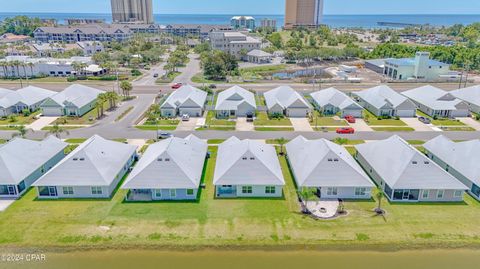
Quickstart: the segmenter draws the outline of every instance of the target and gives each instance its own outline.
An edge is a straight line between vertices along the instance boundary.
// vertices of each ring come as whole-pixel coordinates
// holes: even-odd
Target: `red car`
[[[338,128],[336,131],[337,134],[354,134],[355,132],[354,128],[349,127],[346,127],[342,128]]]
[[[345,120],[349,123],[356,123],[356,121],[355,117],[351,116],[352,115],[347,115],[346,117],[345,115]]]
[[[178,89],[184,85],[181,83],[175,83],[174,86],[173,84],[171,88],[174,89]]]

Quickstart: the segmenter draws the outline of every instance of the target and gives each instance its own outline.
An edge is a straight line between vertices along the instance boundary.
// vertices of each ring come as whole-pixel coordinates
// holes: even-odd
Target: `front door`
[[[54,197],[58,196],[57,195],[57,192],[56,187],[48,187],[49,195],[49,196]]]
[[[15,186],[8,186],[8,194],[11,195],[16,195],[16,191]]]
[[[404,190],[403,193],[402,199],[405,200],[409,200],[409,194],[410,194],[409,190]]]

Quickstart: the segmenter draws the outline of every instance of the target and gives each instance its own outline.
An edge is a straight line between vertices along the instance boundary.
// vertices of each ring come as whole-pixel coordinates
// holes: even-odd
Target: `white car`
[[[182,114],[182,121],[189,121],[190,117],[188,114],[184,114],[183,116]]]

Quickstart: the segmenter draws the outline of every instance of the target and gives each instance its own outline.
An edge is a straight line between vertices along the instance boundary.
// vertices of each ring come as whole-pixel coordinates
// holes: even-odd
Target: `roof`
[[[255,20],[254,17],[250,16],[234,16],[230,19],[233,20]]]
[[[192,102],[199,107],[204,107],[205,101],[206,103],[207,93],[201,90],[190,85],[185,85],[180,88],[172,93],[168,97],[162,105],[163,108],[166,105],[168,105],[171,107],[176,108],[180,107],[184,104],[190,100]]]
[[[0,107],[7,108],[15,105],[19,103],[22,103],[28,106],[30,106],[41,102],[47,98],[52,96],[56,94],[56,92],[32,86],[27,87],[23,88],[16,91],[13,91],[3,96],[0,100]]]
[[[369,164],[384,181],[393,189],[432,189],[465,190],[468,188],[415,148],[398,136],[395,135],[385,140],[371,142],[355,146],[358,152]]]
[[[0,98],[1,98],[7,95],[8,94],[13,93],[11,92],[15,92],[14,91],[2,88],[0,88]]]
[[[451,94],[457,98],[469,103],[473,104],[477,106],[480,106],[480,85],[470,87],[466,88],[464,88],[452,91],[449,93]]]
[[[280,105],[284,109],[292,107],[297,108],[312,108],[310,104],[304,99],[304,97],[294,90],[289,86],[281,86],[274,89],[264,93],[265,101],[268,109],[272,108],[276,105]]]
[[[129,176],[121,188],[123,189],[198,189],[201,179],[208,146],[206,142],[192,135],[184,139],[175,137],[170,138],[154,144],[150,145]]]
[[[80,108],[84,106],[97,99],[98,95],[105,92],[100,90],[90,87],[78,84],[73,84],[62,91],[49,98],[59,105],[63,107],[68,106],[74,106]]]
[[[215,108],[215,110],[237,110],[240,105],[244,103],[248,104],[254,108],[256,108],[256,104],[255,95],[251,92],[241,87],[236,85],[228,89],[219,93],[218,96]]]
[[[415,66],[416,63],[415,58],[400,58],[398,59],[390,58],[385,60],[385,63],[387,63],[400,66]],[[449,64],[447,64],[436,60],[430,59],[428,59],[427,64],[427,65],[432,66],[445,66]]]
[[[325,139],[313,140],[308,140],[300,136],[286,144],[286,148],[290,165],[294,174],[294,177],[298,187],[317,187],[321,186],[328,187],[374,187],[374,185],[366,174],[344,147],[331,142]]]
[[[262,50],[255,49],[247,53],[247,56],[258,57],[272,57],[273,55]]]
[[[32,185],[37,186],[108,186],[114,181],[121,170],[136,151],[136,146],[128,145],[123,143],[107,140],[97,135],[94,135],[79,146],[43,176]]]
[[[217,159],[213,181],[214,185],[285,185],[285,183],[280,165],[275,148],[262,142],[251,140],[240,140],[236,137],[232,137],[218,146]]]
[[[310,95],[319,107],[323,107],[330,104],[331,105],[337,107],[342,110],[347,108],[363,110],[363,108],[352,99],[344,93],[334,88],[330,88],[323,90],[312,93]]]
[[[358,92],[353,93],[371,105],[378,109],[382,108],[386,106],[390,106],[394,109],[405,103],[413,109],[417,109],[416,108],[415,104],[410,101],[409,99],[385,85],[382,85],[375,87]]]
[[[36,141],[19,138],[15,138],[8,143],[0,146],[0,185],[16,185],[33,173],[56,155],[64,150],[64,149],[68,144],[52,136],[51,136],[41,141]]]
[[[478,169],[478,165],[480,162],[480,155],[478,154],[480,151],[480,140],[475,140],[460,142],[455,142],[441,135],[424,144],[425,149],[430,152],[474,183],[480,186],[480,169]]]
[[[443,90],[433,86],[429,85],[402,92],[403,95],[418,103],[422,104],[434,110],[457,110],[459,104],[464,103],[463,101],[457,98],[451,94]]]

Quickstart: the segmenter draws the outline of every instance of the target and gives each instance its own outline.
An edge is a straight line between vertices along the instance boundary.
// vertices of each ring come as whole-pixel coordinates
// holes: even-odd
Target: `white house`
[[[256,110],[256,104],[255,95],[251,92],[245,89],[238,86],[234,86],[219,93],[216,101],[215,109],[217,117],[222,118],[233,116],[234,117],[244,117],[248,114],[254,115]]]
[[[480,140],[475,140],[460,142],[455,142],[443,136],[439,136],[423,144],[428,156],[441,167],[467,186],[471,195],[478,200],[480,200],[480,169],[478,168],[480,161]]]
[[[13,91],[8,89],[0,88],[0,99],[7,95],[13,93],[11,92],[15,92]]]
[[[215,186],[217,197],[281,197],[283,187],[285,183],[280,164],[274,146],[253,140],[240,140],[236,137],[232,137],[219,145],[213,183]]]
[[[362,118],[363,112],[363,107],[358,104],[351,98],[344,93],[334,88],[330,88],[323,90],[312,93],[310,95],[314,101],[314,104],[321,113],[325,115],[334,115],[340,113],[342,118],[349,115],[358,118]]]
[[[416,107],[414,103],[404,96],[385,85],[381,85],[376,87],[353,93],[357,100],[359,104],[369,111],[375,115],[380,117],[384,116],[391,117],[416,117]]]
[[[29,86],[6,94],[0,98],[0,117],[4,117],[11,114],[20,113],[25,109],[27,109],[32,112],[40,108],[40,104],[46,99],[56,94],[56,92],[32,86]]]
[[[64,150],[68,144],[52,136],[40,141],[35,141],[18,138],[12,140],[6,144],[0,146],[0,198],[17,198],[24,194],[34,182],[48,171],[61,160],[65,157]]]
[[[199,89],[189,85],[185,85],[170,94],[163,104],[160,106],[161,112],[162,117],[174,117],[178,115],[183,116],[181,115],[187,114],[192,117],[201,117],[204,111],[207,95],[207,93]]]
[[[368,174],[384,192],[386,196],[390,201],[399,202],[458,202],[463,200],[463,194],[468,188],[439,166],[403,139],[396,135],[384,140],[372,142],[355,146],[357,152],[356,156],[357,160]]]
[[[48,98],[41,104],[42,114],[45,116],[75,116],[79,117],[84,115],[95,107],[97,98],[99,94],[103,93],[105,92],[91,87],[78,84],[75,84],[68,87],[62,91]]]
[[[457,98],[466,102],[469,106],[470,111],[475,113],[480,114],[480,85],[476,85],[476,86],[469,87],[456,90],[450,92],[450,94]]]
[[[91,56],[97,53],[102,52],[105,50],[103,45],[102,42],[92,41],[81,41],[76,43],[76,45],[83,51],[83,55],[86,56]]]
[[[317,191],[317,195],[321,198],[358,199],[371,199],[371,191],[374,185],[366,174],[347,150],[343,147],[325,139],[313,140],[308,140],[300,136],[286,144],[287,156],[298,189],[307,188],[315,188]]]
[[[107,140],[97,135],[94,135],[76,148],[71,153],[37,181],[33,184],[37,189],[39,198],[55,199],[62,198],[92,198],[107,199],[111,197],[117,186],[129,169],[135,160],[136,156],[136,146],[128,145],[123,143]]]
[[[269,114],[280,114],[284,115],[288,117],[307,117],[312,111],[312,107],[309,102],[305,100],[305,98],[289,86],[281,86],[274,89],[264,93],[265,100]]]
[[[430,116],[434,117],[434,116],[446,118],[463,117],[469,117],[469,107],[467,103],[457,98],[452,94],[441,89],[429,85],[425,86],[403,92],[401,93],[410,99],[418,106],[419,110]]]
[[[127,199],[132,201],[167,200],[193,200],[197,199],[199,186],[201,181],[208,146],[206,142],[192,135],[184,139],[173,137],[154,144],[150,145],[121,188],[130,190]]]

